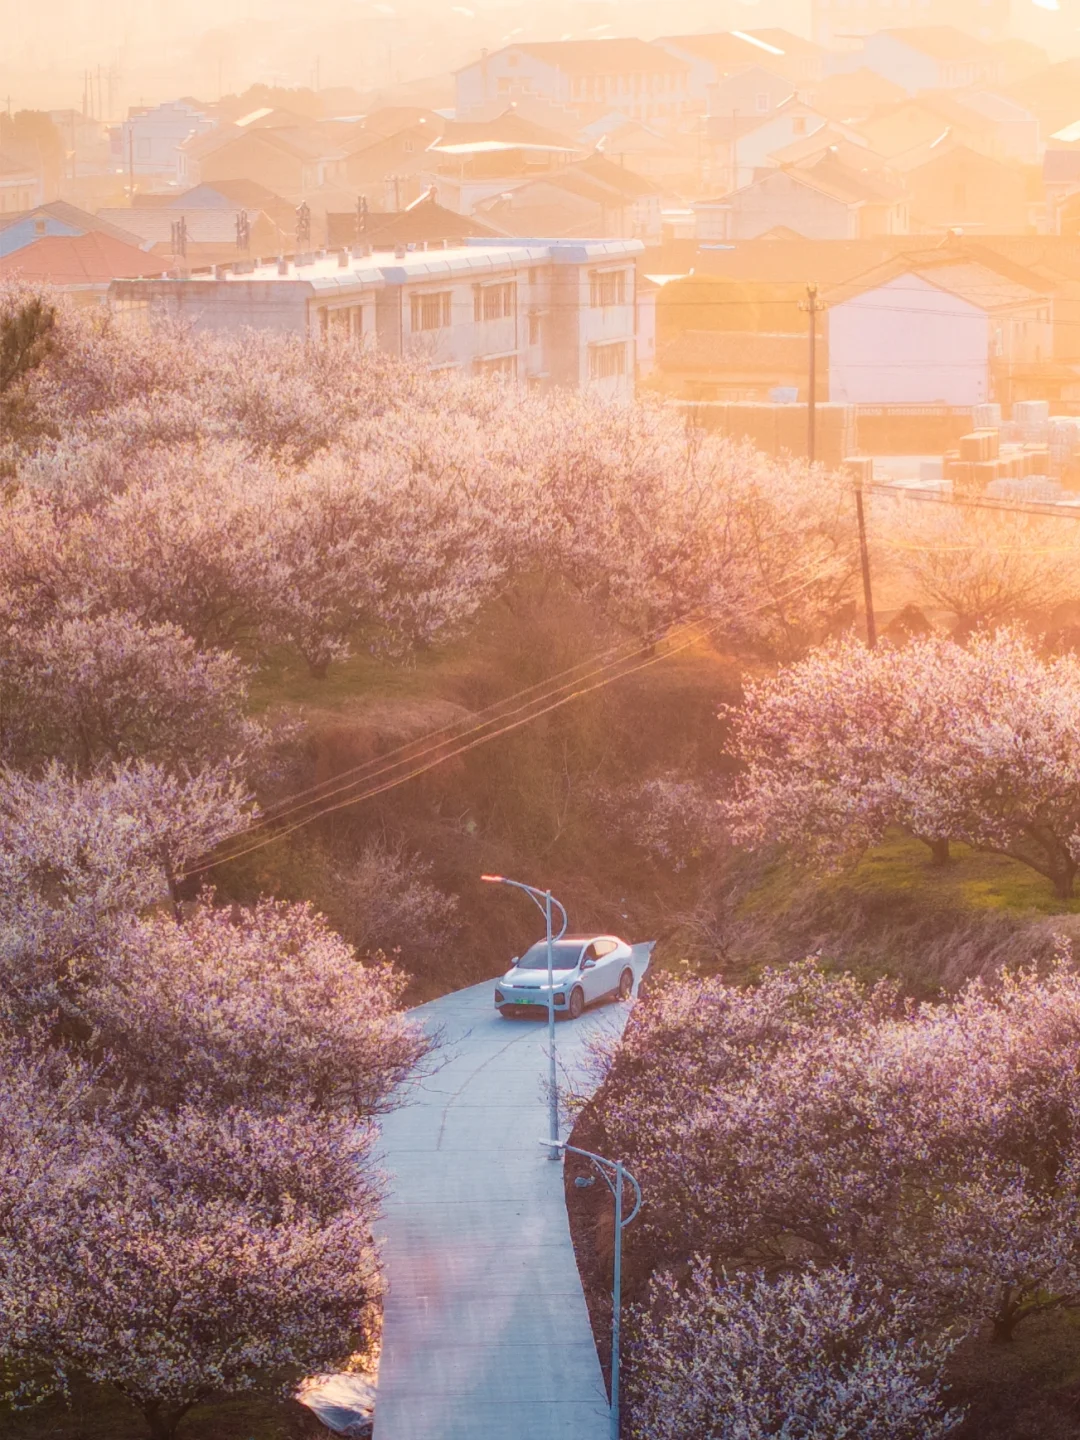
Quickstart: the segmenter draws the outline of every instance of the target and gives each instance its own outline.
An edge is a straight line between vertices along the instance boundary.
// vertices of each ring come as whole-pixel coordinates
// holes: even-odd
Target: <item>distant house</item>
[[[879,110],[857,125],[858,132],[875,151],[891,159],[914,153],[921,148],[927,152],[935,145],[962,143],[978,149],[980,131],[986,127],[976,114],[957,105],[943,106],[934,101],[938,98],[926,94],[908,98],[896,105]]]
[[[164,280],[119,282],[112,287],[110,299],[120,319],[140,324],[156,313],[187,319],[198,330],[232,331],[252,327],[319,338],[347,337],[384,353],[411,356],[434,369],[452,369],[538,388],[561,387],[588,389],[605,398],[623,399],[633,395],[636,371],[636,260],[642,245],[625,241],[561,242],[527,239],[490,241],[402,254],[358,256],[348,253],[266,265],[238,264],[223,274]]]
[[[546,234],[560,238],[609,236],[657,243],[661,235],[661,198],[659,189],[648,180],[597,155],[531,179],[504,192],[497,192],[475,207],[475,214],[507,235]]]
[[[979,122],[977,134],[979,142],[975,147],[1004,159],[1013,159],[1026,164],[1038,164],[1042,150],[1038,119],[1032,111],[1009,97],[998,92],[977,90],[973,92],[959,92],[955,98],[955,104],[974,112]]]
[[[618,165],[659,185],[678,190],[683,188],[696,189],[699,182],[700,168],[699,147],[686,137],[666,135],[638,121],[629,120],[615,114],[580,130],[581,139],[595,144],[597,152]]]
[[[947,26],[956,28],[987,42],[1004,36],[1008,31],[1010,15],[1010,0],[919,0],[918,5],[899,6],[892,0],[866,0],[858,6],[847,5],[844,0],[811,0],[811,32],[816,43],[838,49],[850,45],[857,37],[870,35],[884,28],[908,27],[915,28]],[[1024,44],[1009,38],[1009,46]]]
[[[375,250],[394,249],[401,246],[411,249],[461,244],[466,238],[497,238],[499,233],[473,216],[467,217],[439,205],[430,189],[400,212],[354,211],[328,215],[328,245],[333,248],[369,245]]]
[[[764,171],[755,182],[719,199],[694,203],[699,242],[754,239],[780,227],[812,240],[850,240],[902,233],[907,229],[906,201],[901,191],[883,177],[849,171],[843,166],[820,162],[811,169],[792,167]]]
[[[347,147],[344,164],[345,184],[357,194],[366,196],[372,208],[397,212],[430,188],[425,177],[432,165],[427,150],[440,139],[448,123],[442,117],[421,115],[402,128],[387,135],[363,132]]]
[[[826,70],[826,55],[818,45],[783,29],[736,30],[717,33],[663,36],[654,43],[689,64],[691,93],[696,102],[711,102],[715,89],[727,78],[754,67],[764,69],[788,82],[791,90],[811,85],[822,78]]]
[[[135,246],[127,244],[102,231],[92,231],[79,235],[46,235],[0,259],[0,281],[11,278],[48,284],[69,295],[76,304],[100,303],[106,296],[112,282],[118,279],[160,275],[165,267],[160,257],[152,256]]]
[[[1010,161],[997,160],[962,145],[939,147],[925,162],[906,173],[912,224],[926,230],[971,229],[987,234],[1028,232],[1034,229],[1033,219],[1039,206],[1039,172]]]
[[[180,178],[193,186],[218,181],[251,180],[296,204],[321,187],[345,178],[345,157],[311,127],[304,129],[272,129],[254,125],[244,129],[233,128],[219,136],[198,136],[181,146]]]
[[[753,65],[744,70],[721,77],[708,91],[708,109],[710,114],[722,116],[767,118],[795,94],[795,84],[786,76],[772,71],[761,65]]]
[[[141,241],[137,235],[121,226],[117,226],[65,202],[57,200],[43,204],[20,214],[0,215],[0,258],[14,253],[44,237],[75,237],[97,232],[105,234],[122,243],[138,247]]]
[[[975,86],[996,86],[1004,81],[1004,63],[1002,57],[988,45],[949,25],[887,29],[868,36],[858,57],[859,63],[914,95],[921,90],[955,90]]]
[[[800,88],[800,95],[820,113],[833,120],[849,124],[858,124],[875,112],[903,101],[906,93],[904,89],[865,67],[850,71],[835,73],[807,88]]]
[[[456,71],[456,115],[463,120],[483,112],[495,101],[510,102],[519,97],[539,97],[577,113],[585,122],[616,107],[629,117],[648,123],[678,124],[691,110],[690,65],[659,46],[633,38],[513,43]]]
[[[144,248],[158,255],[174,255],[176,228],[182,222],[185,238],[185,257],[188,265],[211,264],[239,258],[240,254],[275,255],[295,248],[295,224],[291,232],[285,234],[259,210],[239,206],[172,205],[154,207],[110,208],[99,212],[99,217],[114,225],[128,227]],[[240,251],[241,232],[246,232],[246,248]]]
[[[1062,148],[1047,148],[1043,158],[1042,176],[1046,205],[1047,229],[1054,234],[1066,233],[1061,226],[1065,202],[1080,192],[1080,147],[1072,149]]]
[[[965,406],[1000,397],[1007,390],[1012,369],[1045,360],[1053,353],[1050,308],[1046,295],[975,262],[947,257],[939,264],[906,264],[902,258],[827,295],[829,400],[859,404],[939,404]]]
[[[24,212],[42,203],[44,196],[42,174],[17,155],[0,152],[0,214]]]
[[[831,123],[826,118],[793,94],[782,102],[772,114],[761,119],[735,117],[713,114],[706,117],[706,133],[710,157],[710,176],[713,183],[733,189],[749,185],[761,169],[773,163],[772,156],[790,145],[813,135]],[[844,135],[857,143],[860,137],[856,131],[832,123],[833,133]]]
[[[214,129],[214,123],[207,115],[182,101],[173,101],[153,107],[134,107],[129,113],[129,118],[110,133],[111,156],[114,167],[139,176],[153,176],[171,180],[180,178],[180,150],[192,137],[208,133]]]

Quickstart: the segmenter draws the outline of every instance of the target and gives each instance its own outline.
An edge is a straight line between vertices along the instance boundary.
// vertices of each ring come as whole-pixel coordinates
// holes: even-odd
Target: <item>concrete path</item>
[[[408,1104],[383,1121],[383,1154],[392,1182],[380,1228],[389,1285],[375,1415],[375,1440],[607,1440],[607,1399],[570,1238],[561,1164],[552,1163],[537,1142],[546,1135],[547,1024],[542,1020],[503,1020],[493,1008],[491,981],[426,1004],[413,1013],[443,1035],[442,1065],[436,1074],[414,1085]],[[587,1037],[604,1029],[621,1030],[629,1007],[614,1001],[589,1010],[579,1021],[559,1021],[555,1031],[560,1070],[575,1074]],[[649,946],[637,946],[633,956],[638,979],[648,964]]]

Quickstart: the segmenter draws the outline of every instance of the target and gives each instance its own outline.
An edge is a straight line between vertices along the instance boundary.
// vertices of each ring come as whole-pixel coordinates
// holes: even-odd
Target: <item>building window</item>
[[[528,343],[532,346],[539,345],[541,337],[541,317],[539,313],[534,311],[529,314],[528,319]]]
[[[510,317],[516,312],[516,282],[507,282],[494,285],[474,286],[474,322],[491,321]]]
[[[593,346],[589,350],[589,372],[591,380],[602,380],[626,374],[626,345],[623,341],[617,343]]]
[[[451,324],[451,292],[445,291],[411,295],[411,327],[413,332],[429,331],[447,327]]]
[[[622,270],[611,270],[607,271],[591,271],[590,276],[590,304],[593,309],[624,304],[626,300],[626,272]]]
[[[757,112],[763,114],[768,112],[769,106],[769,96],[766,94],[758,94],[756,97],[756,108]]]
[[[477,375],[488,377],[500,377],[506,379],[516,378],[517,370],[517,355],[507,355],[492,358],[476,359],[474,368]]]

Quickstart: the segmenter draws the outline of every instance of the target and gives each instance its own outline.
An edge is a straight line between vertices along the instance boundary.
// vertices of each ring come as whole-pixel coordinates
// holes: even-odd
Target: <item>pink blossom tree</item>
[[[218,762],[226,755],[239,761],[260,749],[261,728],[245,717],[247,671],[235,657],[222,651],[198,652],[193,641],[172,624],[144,625],[129,613],[112,612],[98,615],[72,614],[37,626],[14,624],[0,639],[0,685],[11,699],[0,714],[0,754],[11,764],[32,764],[43,758],[65,763],[88,775],[102,762],[149,758],[174,767]]]
[[[934,635],[901,648],[867,652],[853,639],[824,648],[766,681],[749,684],[743,706],[732,712],[732,749],[745,766],[726,811],[737,840],[745,844],[783,843],[804,856],[832,861],[879,841],[889,825],[900,825],[927,842],[939,861],[946,857],[949,838],[1010,856],[1048,878],[1061,898],[1070,896],[1080,857],[1080,767],[1070,758],[1080,753],[1080,662],[1072,654],[1045,660],[1019,632],[974,635],[966,648]]]
[[[99,1076],[85,1065],[4,1037],[0,1041],[0,1352],[14,1362],[48,1372],[61,1388],[73,1372],[116,1387],[143,1413],[151,1440],[173,1440],[182,1417],[199,1401],[252,1389],[288,1390],[305,1371],[329,1367],[369,1339],[380,1285],[369,1223],[375,1190],[368,1160],[372,1135],[349,1122],[290,1108],[269,1116],[237,1108],[182,1107],[174,1113],[130,1109],[130,1103],[102,1091]]]
[[[680,1285],[668,1274],[652,1282],[648,1306],[639,1312],[630,1406],[630,1433],[634,1440],[747,1440],[789,1434],[820,1440],[857,1435],[862,1440],[944,1440],[962,1421],[963,1411],[948,1407],[942,1371],[955,1341],[921,1336],[921,1314],[911,1300],[891,1294],[882,1283],[841,1267],[808,1270],[770,1280],[760,1274],[717,1276],[699,1259],[689,1280]]]
[[[99,950],[80,996],[81,1012],[110,1051],[123,1058],[124,1070],[164,1101],[191,1093],[257,1106],[296,1102],[368,1117],[388,1107],[396,1089],[431,1049],[417,1027],[403,1018],[399,1005],[406,978],[381,959],[364,961],[309,907],[265,900],[249,910],[226,910],[201,902],[179,920],[166,914],[116,924]]]

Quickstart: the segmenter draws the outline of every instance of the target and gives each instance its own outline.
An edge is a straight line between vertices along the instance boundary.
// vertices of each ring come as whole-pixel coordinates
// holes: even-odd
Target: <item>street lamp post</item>
[[[620,1160],[614,1161],[564,1142],[559,1142],[558,1149],[581,1156],[589,1160],[611,1190],[614,1200],[614,1243],[612,1305],[611,1391],[609,1440],[619,1440],[620,1412],[621,1273],[622,1263],[622,1231],[638,1216],[642,1203],[641,1187]],[[635,1199],[631,1213],[623,1218],[623,1191],[626,1181],[632,1186]]]
[[[503,876],[484,874],[480,879],[486,883],[507,885],[521,890],[529,896],[545,916],[547,956],[548,1000],[549,1079],[549,1160],[560,1159],[559,1148],[558,1092],[555,1041],[555,1021],[553,965],[553,945],[566,931],[568,924],[567,912],[561,903],[550,892]],[[563,919],[558,935],[552,935],[552,905],[557,907]]]

